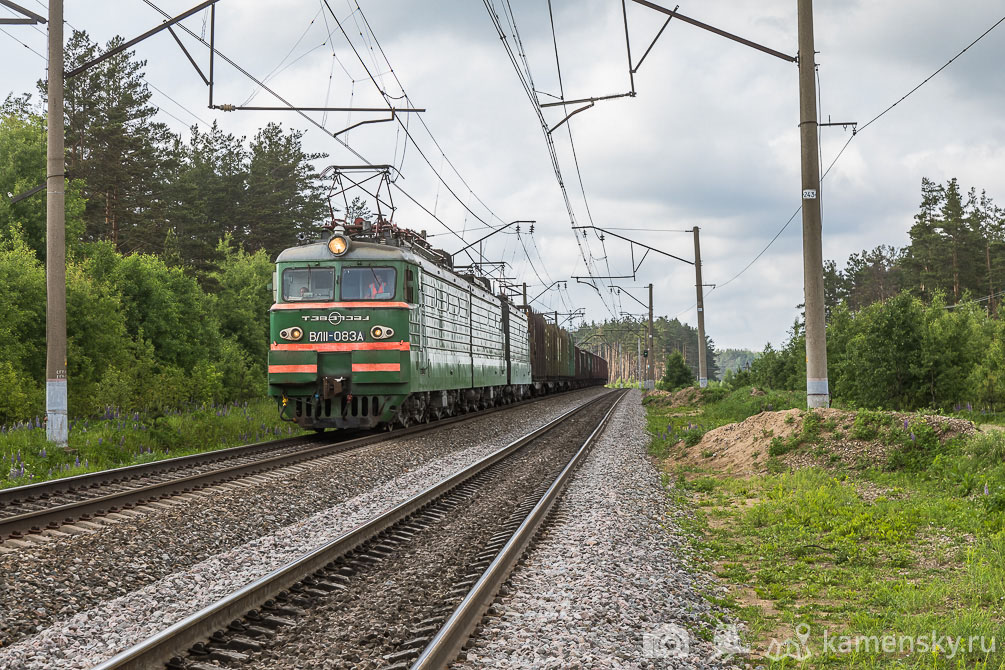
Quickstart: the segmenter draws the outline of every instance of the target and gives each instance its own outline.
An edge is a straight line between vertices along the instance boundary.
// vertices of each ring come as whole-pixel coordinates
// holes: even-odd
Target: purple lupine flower
[[[909,423],[908,419],[905,418],[903,422],[903,426],[905,430],[909,429]]]
[[[911,438],[912,442],[916,441],[916,437],[913,431],[912,431],[910,435],[910,440]]]
[[[42,458],[46,458],[47,456],[47,452],[45,447],[43,447],[40,453],[40,457]]]
[[[75,466],[79,467],[80,465],[80,460],[78,455],[75,459]]]
[[[989,495],[989,488],[987,482],[985,482],[984,489],[984,495],[987,496]]]

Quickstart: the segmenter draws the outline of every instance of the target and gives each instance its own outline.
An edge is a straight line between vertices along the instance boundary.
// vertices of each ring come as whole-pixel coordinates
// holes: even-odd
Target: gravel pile
[[[266,477],[258,485],[216,489],[187,503],[152,510],[134,519],[124,520],[86,535],[70,536],[0,557],[0,668],[88,668],[307,551],[334,538],[561,413],[604,390],[592,389],[562,396],[392,444],[376,445],[297,468],[290,478]]]
[[[731,631],[707,622],[723,618],[702,595],[714,587],[710,578],[695,569],[687,540],[675,520],[688,512],[674,507],[646,453],[649,437],[638,391],[633,391],[624,400],[602,436],[557,505],[554,518],[510,577],[493,616],[488,618],[454,669],[497,668],[727,668],[744,660],[722,652],[716,659],[716,648],[697,636],[718,640],[724,652],[736,648],[727,642]]]

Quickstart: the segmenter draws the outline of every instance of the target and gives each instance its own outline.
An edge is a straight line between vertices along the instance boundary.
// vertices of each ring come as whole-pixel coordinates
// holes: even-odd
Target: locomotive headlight
[[[299,340],[303,336],[303,332],[301,328],[297,327],[291,327],[293,328],[283,329],[280,333],[280,337],[284,339],[294,341]]]
[[[394,335],[394,330],[388,327],[378,325],[371,328],[370,332],[371,336],[375,339],[386,339]]]
[[[349,248],[349,242],[348,238],[340,234],[336,234],[330,238],[327,245],[330,252],[336,256],[340,256],[346,253]]]

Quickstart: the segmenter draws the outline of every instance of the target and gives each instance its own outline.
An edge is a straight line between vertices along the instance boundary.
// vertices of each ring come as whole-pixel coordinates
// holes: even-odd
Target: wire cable
[[[215,54],[242,74],[257,84],[264,90],[302,117],[309,123],[320,129],[328,136],[332,138],[365,164],[369,166],[375,165],[341,138],[332,136],[319,122],[292,104],[263,82],[228,57],[217,48],[211,47],[211,45],[181,23],[177,25],[196,40],[208,48],[213,48]],[[407,198],[444,227],[449,232],[465,242],[464,238],[457,234],[452,228],[431,212],[400,186],[396,187]],[[170,15],[161,9],[150,0],[142,1],[166,18],[171,19]]]
[[[1003,22],[1005,22],[1005,16],[1003,16],[978,37],[960,51],[934,72],[896,101],[859,128],[859,133],[889,112],[940,73],[962,55],[981,40]]]
[[[874,123],[940,73],[958,58],[981,40],[999,25],[1005,21],[1005,15],[930,75],[895,102],[890,105],[859,128],[850,136],[821,176],[820,181],[824,180],[852,142],[863,130]],[[802,208],[801,205],[779,230],[767,245],[741,270],[725,282],[716,285],[709,293],[730,283],[747,271],[755,262],[761,258],[800,212]],[[696,306],[696,304],[684,311],[688,311]]]
[[[562,172],[554,142],[543,115],[528,65],[525,73],[520,66],[521,59],[526,65],[526,60],[521,58],[515,53],[504,29],[499,15],[495,8],[492,0],[483,0],[483,4],[498,35],[501,43],[517,75],[518,79],[534,110],[542,130],[547,149],[569,218],[571,226],[575,229],[576,218]],[[578,234],[574,234],[587,273],[593,278],[596,274],[591,264],[592,253],[588,256],[583,241]],[[597,291],[605,308],[616,319],[615,313],[603,292],[596,287],[594,279],[593,288]],[[514,22],[511,26],[514,33],[514,39],[519,46],[521,42]]]

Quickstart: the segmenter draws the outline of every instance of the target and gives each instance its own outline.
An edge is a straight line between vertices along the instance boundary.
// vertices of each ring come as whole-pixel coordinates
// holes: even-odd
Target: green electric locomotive
[[[456,275],[443,265],[447,256],[430,248],[420,236],[380,221],[364,233],[360,230],[351,238],[344,228],[337,228],[329,240],[284,250],[277,258],[274,281],[275,303],[272,309],[268,369],[270,394],[279,398],[282,416],[308,428],[371,428],[396,424],[401,426],[524,397],[531,383],[527,317],[508,302],[495,297],[475,278]]]
[[[371,226],[359,220],[355,225],[336,226],[329,240],[287,249],[276,259],[268,368],[269,394],[278,399],[281,416],[306,428],[372,428],[404,426],[513,401],[541,393],[607,381],[606,361],[574,347],[569,334],[501,296],[492,295],[488,279],[453,272],[449,255],[431,248],[424,237],[381,220]]]

